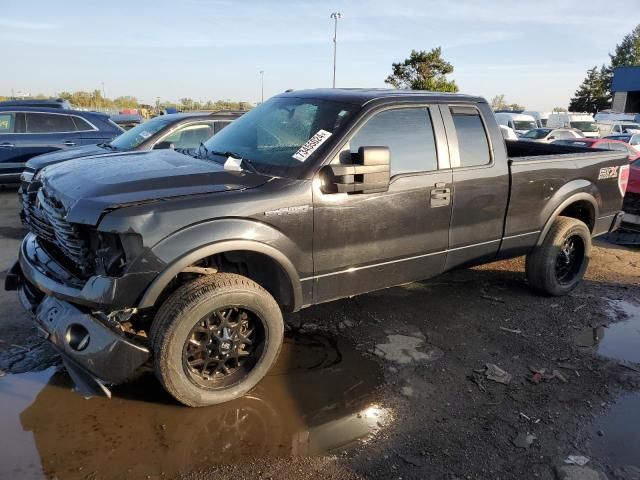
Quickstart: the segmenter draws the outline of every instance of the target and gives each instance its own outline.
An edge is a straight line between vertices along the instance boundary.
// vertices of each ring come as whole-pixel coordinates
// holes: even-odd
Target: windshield
[[[122,134],[113,140],[110,144],[113,147],[118,150],[127,151],[135,148],[141,144],[146,140],[169,124],[171,121],[160,116],[138,125]]]
[[[594,122],[588,121],[574,121],[569,123],[572,128],[574,128],[584,132],[598,132],[598,130],[597,126]]]
[[[523,135],[523,138],[537,139],[541,139],[547,136],[551,131],[551,129],[534,129],[529,131]]]
[[[529,130],[534,129],[538,126],[537,125],[535,121],[525,121],[519,120],[521,121],[514,120],[513,122],[515,130]]]
[[[240,157],[248,161],[258,172],[276,176],[296,177],[315,154],[325,140],[337,132],[360,107],[350,104],[306,98],[284,97],[276,97],[245,114],[204,144],[208,157],[223,164],[227,155]]]

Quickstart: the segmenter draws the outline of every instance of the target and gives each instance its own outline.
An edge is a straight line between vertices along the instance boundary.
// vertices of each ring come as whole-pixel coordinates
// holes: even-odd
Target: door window
[[[175,148],[180,149],[190,149],[199,147],[199,145],[209,139],[214,134],[214,128],[209,124],[197,124],[186,126],[174,132],[161,141],[174,143]]]
[[[402,108],[384,111],[369,119],[366,123],[350,140],[349,147],[351,153],[357,153],[359,148],[365,146],[381,146],[388,147],[390,151],[390,171],[391,175],[406,173],[437,170],[438,166],[435,139],[429,108]]]
[[[231,123],[230,121],[217,121],[213,123],[214,129],[214,135],[220,132],[220,131]]]
[[[486,130],[478,110],[472,107],[451,107],[450,109],[457,135],[461,167],[479,166],[489,164],[491,160],[490,148]]]
[[[0,113],[0,134],[12,133],[15,132],[15,113]]]
[[[87,121],[82,118],[73,116],[75,117],[71,117],[75,125],[76,132],[77,131],[91,131],[95,129],[87,122]]]
[[[26,133],[51,133],[74,132],[76,127],[71,116],[58,114],[36,113],[27,112],[26,115]]]

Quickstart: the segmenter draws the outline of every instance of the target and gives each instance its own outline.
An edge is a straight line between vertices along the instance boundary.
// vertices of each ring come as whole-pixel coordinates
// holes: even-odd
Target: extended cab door
[[[449,143],[453,176],[453,199],[449,247],[446,263],[447,270],[460,266],[493,260],[497,255],[502,237],[505,216],[509,198],[509,170],[503,138],[496,127],[492,112],[486,104],[467,105],[442,105],[441,110]]]
[[[380,193],[322,193],[318,182],[314,182],[314,301],[319,302],[357,294],[433,276],[442,272],[446,256],[451,208],[450,194],[452,175],[442,120],[437,106],[417,105],[377,109],[360,122],[332,163],[351,163],[352,156],[361,147],[369,146],[388,147],[390,151],[390,183],[388,191]]]

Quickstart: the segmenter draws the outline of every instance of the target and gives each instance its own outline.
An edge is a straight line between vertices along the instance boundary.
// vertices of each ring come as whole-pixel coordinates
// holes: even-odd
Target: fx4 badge
[[[618,172],[619,166],[611,166],[613,167],[609,167],[601,168],[599,171],[598,180],[608,179],[612,178],[616,178],[618,176]]]

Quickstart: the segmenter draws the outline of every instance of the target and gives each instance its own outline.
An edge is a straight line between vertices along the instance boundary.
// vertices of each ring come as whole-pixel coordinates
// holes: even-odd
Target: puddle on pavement
[[[52,369],[0,378],[0,478],[137,478],[170,476],[216,464],[235,463],[258,457],[321,454],[347,445],[372,434],[390,421],[390,413],[375,402],[376,388],[383,379],[377,362],[363,356],[346,340],[314,335],[301,335],[287,339],[277,364],[269,375],[247,396],[234,402],[206,408],[192,409],[174,404],[151,375],[114,389],[112,399],[100,398],[86,399],[71,391],[71,382],[66,373]]]
[[[591,434],[592,440],[591,445],[593,455],[602,459],[613,469],[632,465],[640,468],[640,431],[637,427],[640,423],[640,394],[635,393],[622,396],[601,416],[596,420],[591,428]],[[602,436],[598,435],[598,431],[602,431]]]
[[[596,328],[585,328],[578,333],[575,341],[578,346],[587,347],[594,347],[597,354],[622,361],[640,363],[640,307],[626,301],[615,301],[611,303],[613,311],[610,316],[617,318],[617,312],[623,313],[626,319],[611,324],[606,328],[601,326]]]

